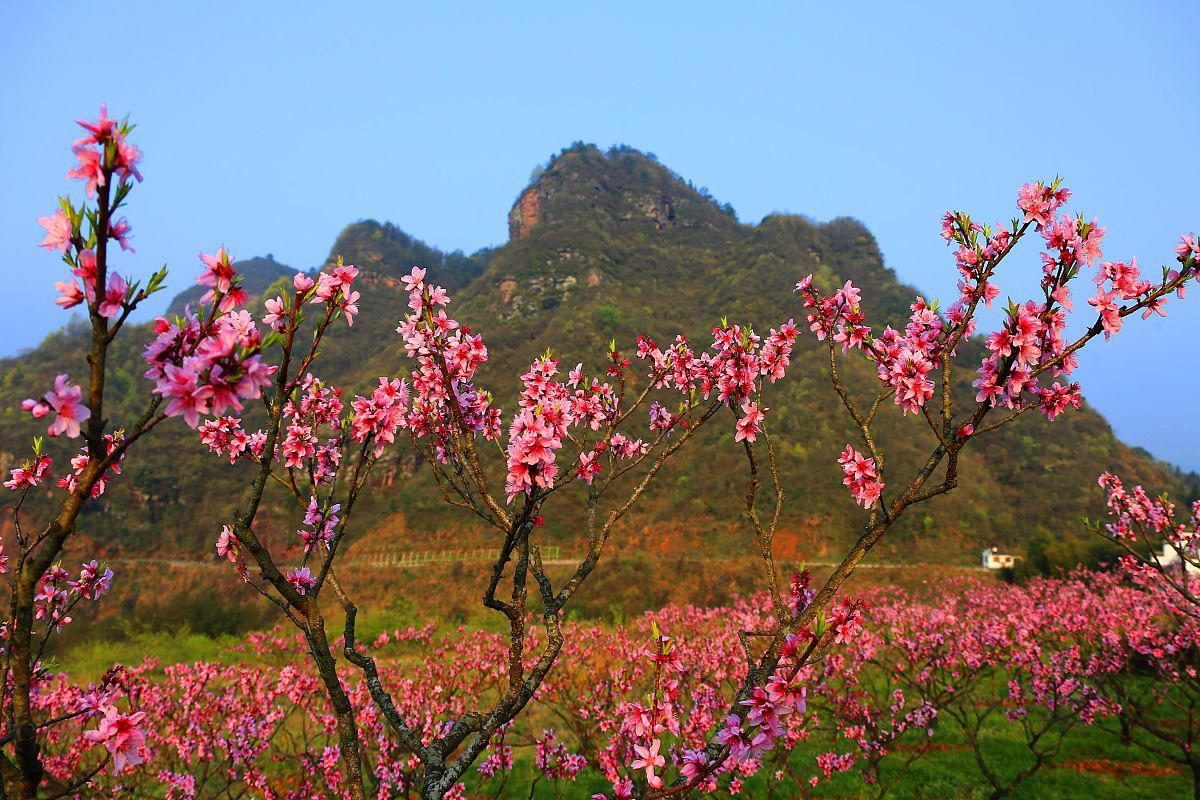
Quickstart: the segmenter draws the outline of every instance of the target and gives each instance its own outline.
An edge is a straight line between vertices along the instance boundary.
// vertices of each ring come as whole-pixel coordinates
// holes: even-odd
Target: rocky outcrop
[[[392,289],[399,289],[401,284],[396,278],[373,271],[367,270],[360,270],[358,278],[361,285],[372,288],[382,285]]]
[[[642,205],[643,213],[653,221],[657,230],[662,230],[667,227],[675,224],[676,213],[675,204],[672,198],[662,193],[656,202],[652,200]]]
[[[511,302],[514,293],[519,285],[516,279],[511,277],[506,277],[499,283],[498,287],[501,303],[507,305]]]
[[[554,309],[571,298],[571,290],[579,284],[579,279],[573,274],[541,274],[527,277],[520,281],[516,277],[508,276],[500,280],[497,287],[502,308],[500,315],[502,319],[510,319],[517,316],[525,316]],[[597,273],[596,282],[600,279]]]
[[[508,219],[510,240],[515,240],[528,233],[542,219],[546,196],[538,185],[534,185],[527,188],[520,196],[509,213]]]

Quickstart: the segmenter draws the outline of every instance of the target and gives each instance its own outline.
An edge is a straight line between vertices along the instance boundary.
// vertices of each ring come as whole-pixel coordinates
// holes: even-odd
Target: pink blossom
[[[67,172],[66,177],[70,179],[79,179],[86,182],[86,193],[89,198],[95,196],[98,186],[105,185],[106,179],[102,163],[102,154],[88,145],[76,145],[72,149],[80,164]]]
[[[404,284],[405,290],[411,293],[416,292],[420,292],[423,287],[423,282],[426,275],[426,270],[420,267],[414,266],[410,274],[401,278]]]
[[[1115,289],[1108,292],[1098,291],[1096,296],[1088,300],[1089,305],[1095,307],[1100,315],[1100,320],[1107,339],[1121,330],[1123,323],[1119,306],[1115,303],[1119,291]]]
[[[128,240],[132,234],[132,226],[125,217],[115,219],[111,219],[109,223],[109,236],[119,244],[122,250],[130,252],[137,252],[128,242]]]
[[[1017,205],[1025,214],[1024,221],[1033,223],[1040,229],[1048,224],[1057,210],[1070,196],[1070,191],[1064,188],[1057,190],[1053,187],[1048,187],[1040,182],[1036,184],[1024,184],[1019,191]]]
[[[49,474],[52,466],[52,458],[47,455],[39,457],[32,462],[11,470],[11,478],[3,483],[5,487],[15,491],[38,486]]]
[[[82,391],[78,385],[70,383],[67,374],[61,374],[56,377],[54,389],[45,395],[46,402],[58,415],[47,431],[53,437],[64,435],[70,438],[77,438],[81,432],[80,424],[90,418],[91,411],[81,403]]]
[[[665,764],[665,758],[659,754],[661,743],[656,737],[647,748],[640,745],[635,745],[634,750],[638,757],[630,763],[630,768],[635,769],[644,769],[648,786],[657,789],[663,786],[663,780],[655,774],[655,770]]]
[[[162,379],[153,391],[170,400],[162,413],[168,416],[182,416],[190,427],[195,428],[199,423],[199,415],[208,413],[210,400],[214,392],[213,387],[206,385],[198,385],[196,375],[192,370],[169,363],[164,369]]]
[[[300,595],[304,595],[316,584],[316,580],[307,566],[303,566],[299,568],[294,568],[288,571],[285,576],[287,581]]]
[[[58,208],[53,215],[37,218],[38,223],[47,230],[46,236],[38,245],[51,250],[61,250],[64,254],[72,244],[73,229],[70,219],[62,208]]]
[[[196,277],[196,283],[211,288],[203,297],[201,303],[211,302],[215,295],[227,295],[233,287],[236,274],[232,261],[225,248],[221,247],[215,255],[199,253],[198,256],[206,268]]]
[[[27,399],[21,402],[21,409],[30,413],[35,419],[39,419],[49,414],[52,409],[49,405],[45,404],[32,399]]]
[[[55,289],[59,292],[60,296],[55,299],[55,304],[64,310],[76,306],[85,300],[83,291],[77,282],[73,279],[68,282],[54,282]]]
[[[1166,313],[1163,307],[1167,301],[1167,297],[1158,297],[1148,302],[1141,316],[1142,320],[1147,319],[1153,314],[1157,314],[1162,317],[1167,317]]]
[[[78,579],[69,583],[70,589],[84,599],[97,600],[108,592],[111,587],[114,576],[113,571],[106,566],[102,566],[98,561],[92,560],[82,566]]]
[[[114,707],[110,705],[104,709],[104,715],[96,729],[85,732],[86,739],[92,744],[101,743],[109,752],[113,761],[114,774],[120,774],[126,766],[135,766],[144,762],[147,756],[144,731],[139,727],[146,717],[145,712],[137,712],[127,715],[120,712]]]
[[[577,468],[577,472],[580,479],[590,485],[601,471],[601,464],[596,460],[597,453],[593,451],[591,452],[581,453],[579,459],[580,463]]]
[[[1052,387],[1040,390],[1041,406],[1048,420],[1052,421],[1068,407],[1077,409],[1081,406],[1082,397],[1080,387],[1078,383],[1062,386],[1059,382],[1055,382]]]
[[[266,300],[264,304],[267,312],[262,319],[263,323],[276,332],[283,332],[286,328],[286,319],[287,311],[285,303],[282,297],[277,297]]]
[[[76,261],[76,266],[72,269],[72,273],[81,279],[83,288],[84,294],[89,303],[95,300],[97,275],[97,269],[95,252],[90,249],[79,252]]]
[[[120,315],[128,286],[125,280],[118,274],[114,273],[109,277],[107,287],[103,299],[96,310],[99,315],[108,318],[114,318]]]
[[[93,143],[105,143],[113,137],[117,130],[117,121],[107,117],[107,103],[102,103],[100,110],[99,118],[95,123],[77,119],[76,123],[91,135],[76,142],[76,144]]]
[[[1194,233],[1182,234],[1180,238],[1181,243],[1175,249],[1175,251],[1181,261],[1191,258],[1193,259],[1200,256],[1200,238]]]
[[[137,164],[141,159],[141,152],[137,147],[127,141],[125,137],[118,134],[115,141],[117,151],[113,169],[123,183],[127,183],[132,178],[142,182],[142,176],[137,168]]]
[[[219,535],[216,545],[216,551],[219,556],[226,559],[231,562],[235,563],[238,561],[240,549],[240,541],[232,529],[229,525],[224,525]]]
[[[344,295],[338,306],[345,316],[348,326],[352,326],[354,317],[359,311],[357,304],[360,294],[358,291],[350,291]]]

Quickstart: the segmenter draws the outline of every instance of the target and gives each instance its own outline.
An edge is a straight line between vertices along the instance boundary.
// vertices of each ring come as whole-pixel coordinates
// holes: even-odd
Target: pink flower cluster
[[[308,302],[312,304],[324,303],[331,308],[339,310],[345,317],[348,326],[352,326],[354,317],[358,312],[357,304],[360,294],[352,289],[353,282],[358,274],[358,269],[352,265],[346,265],[340,261],[330,270],[319,273],[316,285]]]
[[[137,147],[128,142],[123,132],[124,127],[115,120],[107,118],[107,106],[101,105],[100,119],[93,123],[77,120],[77,124],[90,134],[78,140],[71,147],[79,163],[65,177],[85,180],[88,197],[93,196],[99,186],[105,186],[108,174],[116,174],[123,184],[136,177],[139,182],[143,179],[136,166],[142,156]]]
[[[1157,284],[1142,278],[1135,259],[1128,262],[1100,262],[1105,229],[1095,220],[1086,223],[1081,217],[1053,216],[1071,193],[1056,182],[1052,186],[1028,184],[1020,192],[1018,205],[1025,213],[1025,224],[1033,224],[1044,240],[1042,289],[1043,299],[1009,307],[1004,327],[988,336],[985,342],[991,354],[979,369],[980,376],[975,382],[978,401],[1015,408],[1023,406],[1023,392],[1036,396],[1043,411],[1051,420],[1068,407],[1080,407],[1080,385],[1056,383],[1049,387],[1039,384],[1039,375],[1048,370],[1055,376],[1069,376],[1079,364],[1063,338],[1068,315],[1074,308],[1068,284],[1086,266],[1099,262],[1094,280],[1098,293],[1087,301],[1098,312],[1100,326],[1107,338],[1121,330],[1124,316],[1135,309],[1121,306],[1121,301],[1132,301],[1143,310],[1143,319],[1155,313],[1165,316],[1166,291],[1173,289],[1183,296],[1184,282],[1195,275],[1195,261],[1187,262],[1187,253],[1180,254],[1183,271],[1164,271],[1163,280]],[[1009,241],[1018,237],[1018,230],[1007,234]],[[980,263],[990,263],[986,255]]]
[[[79,226],[85,215],[72,207],[68,201],[62,200],[59,208],[51,215],[38,218],[38,222],[46,229],[46,236],[39,245],[49,250],[61,251],[74,276],[82,280],[82,286],[75,280],[54,283],[61,296],[55,301],[61,308],[69,308],[87,301],[101,317],[117,318],[127,307],[129,287],[125,279],[114,272],[109,274],[101,298],[97,297],[97,267],[95,250],[84,247],[88,238],[80,233]],[[71,146],[79,165],[67,172],[67,177],[85,181],[88,198],[94,196],[98,187],[106,186],[111,176],[116,175],[122,185],[135,178],[142,179],[137,167],[141,154],[137,147],[128,142],[126,135],[130,129],[126,124],[107,118],[106,108],[102,105],[99,121],[93,122],[76,121],[89,133]],[[133,229],[127,219],[111,217],[108,222],[107,236],[118,242],[124,250],[132,250],[127,241]]]
[[[260,398],[276,368],[261,361],[261,338],[253,317],[244,309],[236,309],[237,303],[226,302],[231,296],[237,300],[236,283],[212,276],[212,269],[205,269],[200,280],[211,277],[214,288],[209,299],[216,303],[213,313],[202,320],[189,311],[183,320],[169,321],[160,316],[155,325],[156,339],[145,349],[144,358],[149,367],[144,376],[155,382],[154,392],[168,400],[164,413],[168,416],[180,416],[193,428],[198,427],[201,415],[222,416],[227,410],[242,411],[243,400]],[[227,263],[229,258],[221,250],[217,263]],[[220,290],[222,285],[230,287],[225,293]]]
[[[1195,552],[1200,542],[1200,500],[1192,503],[1186,516],[1177,518],[1175,505],[1163,496],[1151,497],[1140,484],[1128,491],[1119,477],[1106,471],[1098,479],[1099,486],[1105,490],[1107,508],[1112,521],[1106,524],[1105,529],[1115,538],[1139,541],[1139,530],[1144,538],[1147,534],[1154,535],[1188,552]]]
[[[252,434],[243,429],[239,418],[231,416],[223,416],[208,420],[198,426],[197,430],[201,441],[216,455],[227,455],[231,464],[244,457],[256,460],[260,458],[266,441],[266,433],[260,430]]]
[[[323,508],[317,497],[313,496],[307,508],[303,522],[305,527],[296,532],[303,545],[306,557],[318,542],[328,548],[334,537],[335,531],[340,520],[338,514],[340,510],[340,504],[332,504],[327,508]]]
[[[489,357],[481,338],[446,315],[444,307],[450,300],[445,288],[425,282],[426,270],[415,266],[404,281],[409,297],[410,312],[396,330],[403,338],[408,357],[417,360],[411,376],[413,397],[407,408],[404,426],[415,439],[430,439],[439,458],[444,460],[448,457],[450,432],[454,426],[490,440],[498,438],[500,431],[500,411],[493,406],[489,395],[476,389],[472,382],[477,370]]]
[[[28,398],[21,403],[22,410],[29,412],[35,418],[43,418],[53,411],[57,415],[47,430],[51,437],[62,436],[77,438],[81,433],[81,424],[90,418],[91,412],[82,402],[82,389],[76,384],[70,383],[68,374],[61,374],[56,377],[54,389],[44,395],[44,403]]]
[[[547,489],[553,487],[557,475],[556,452],[561,446],[568,429],[576,422],[572,393],[566,385],[552,379],[557,373],[557,359],[546,356],[536,360],[527,372],[520,377],[523,387],[519,401],[519,410],[514,416],[508,432],[506,493],[510,502],[519,494],[530,494],[534,488]]]
[[[61,475],[56,485],[70,493],[74,493],[77,489],[79,480],[90,463],[89,447],[85,445],[80,453],[71,459],[72,473]],[[106,490],[108,481],[121,474],[121,465],[126,453],[122,451],[115,461],[99,476],[95,480],[91,487],[90,497],[94,499],[103,495]],[[115,450],[123,445],[124,435],[106,434],[103,438],[106,456],[111,456]]]
[[[350,421],[351,439],[361,443],[370,439],[375,443],[374,454],[378,457],[386,446],[394,444],[397,433],[407,426],[406,414],[409,400],[409,389],[405,380],[380,377],[378,386],[369,398],[356,395],[352,403],[353,415]]]
[[[564,744],[560,742],[552,729],[544,731],[534,740],[535,750],[534,765],[547,778],[553,781],[565,780],[573,781],[587,764],[587,759],[581,755],[568,752]]]
[[[870,508],[878,501],[885,486],[878,478],[874,458],[867,458],[848,444],[839,458],[844,477],[842,482],[849,488],[856,503],[866,508]]]
[[[3,484],[6,488],[16,491],[21,491],[38,486],[51,474],[53,463],[52,457],[48,455],[38,455],[32,460],[19,467],[13,468],[10,473],[10,479]]]
[[[309,372],[301,382],[299,402],[289,401],[284,406],[283,415],[286,420],[283,439],[277,456],[288,469],[309,469],[315,484],[323,484],[332,479],[340,463],[343,434],[341,415],[343,408],[340,389],[329,387]],[[323,432],[327,433],[324,442],[317,434]]]
[[[75,254],[69,252],[75,234],[72,222],[65,211],[59,209],[54,216],[39,218],[38,222],[48,229],[48,234],[42,245],[51,249],[64,249],[64,259],[71,267],[72,274],[82,281],[82,286],[75,279],[55,282],[55,289],[60,293],[55,302],[60,308],[68,309],[86,301],[90,305],[95,305],[98,315],[110,319],[118,318],[128,306],[130,286],[120,274],[113,273],[108,276],[102,297],[97,297],[98,270],[95,250],[84,249]],[[128,232],[128,223],[124,221],[124,232]]]
[[[1165,495],[1151,497],[1140,484],[1128,490],[1117,476],[1107,472],[1099,476],[1099,485],[1105,491],[1108,520],[1102,527],[1099,522],[1091,524],[1092,530],[1110,540],[1124,551],[1118,562],[1122,570],[1138,586],[1160,598],[1176,612],[1188,619],[1199,618],[1196,599],[1200,589],[1200,500],[1179,508]]]
[[[35,619],[44,620],[57,631],[72,622],[70,612],[82,600],[96,601],[109,591],[114,576],[112,570],[94,560],[82,566],[78,579],[72,580],[70,574],[59,565],[52,566],[40,580],[34,602]]]
[[[305,595],[316,583],[316,579],[306,565],[301,567],[289,569],[285,577],[288,583],[301,595]]]
[[[211,289],[205,298],[228,310],[216,317],[215,334],[227,333],[227,346],[222,349],[206,346],[196,347],[198,355],[223,354],[231,363],[217,362],[219,380],[228,388],[234,376],[240,376],[231,394],[212,382],[212,369],[205,362],[185,361],[197,375],[195,380],[181,380],[178,393],[187,397],[180,400],[196,416],[208,412],[218,416],[198,426],[201,440],[215,454],[228,456],[232,464],[240,459],[261,460],[267,437],[266,431],[247,432],[237,416],[221,416],[228,407],[240,412],[239,397],[260,396],[278,367],[264,365],[260,359],[261,340],[250,314],[237,308],[244,300],[232,262],[223,249],[215,256],[205,258],[206,269],[197,281]],[[308,372],[304,378],[285,388],[298,394],[297,399],[290,399],[283,405],[283,435],[272,457],[290,469],[309,468],[317,485],[329,481],[338,469],[343,441],[341,390],[327,386]],[[267,312],[261,321],[274,332],[290,338],[300,326],[300,308],[307,304],[323,304],[326,316],[314,335],[318,343],[330,321],[342,314],[351,324],[359,294],[351,289],[359,270],[340,261],[329,271],[320,273],[315,280],[303,272],[293,276],[294,295],[287,299],[279,296],[265,300]],[[370,402],[357,397],[351,437],[357,442],[372,434],[380,445],[394,441],[394,402],[385,398],[387,380]],[[162,344],[153,353],[158,359],[165,350]],[[173,328],[165,333],[166,338],[179,336]],[[329,432],[323,442],[318,434],[323,431]],[[175,339],[165,339],[165,346],[175,344]]]
[[[416,267],[405,280],[411,312],[397,330],[405,339],[406,352],[418,362],[412,373],[412,402],[403,393],[404,385],[383,381],[371,401],[359,400],[362,434],[380,431],[389,442],[398,428],[407,428],[415,439],[431,438],[438,459],[447,459],[450,425],[492,440],[499,434],[500,414],[488,395],[472,385],[476,370],[488,357],[482,339],[445,314],[450,298],[442,287],[425,283],[425,270]],[[582,451],[573,476],[591,482],[602,472],[604,458],[636,459],[648,452],[649,444],[610,429],[618,419],[620,390],[609,383],[584,377],[582,363],[570,371],[565,382],[558,378],[558,359],[548,355],[535,361],[521,378],[523,387],[508,433],[506,493],[510,502],[518,495],[553,488],[560,474],[556,456],[573,425],[604,433],[599,441]],[[757,336],[743,342],[740,328],[718,328],[717,353],[697,357],[681,336],[666,352],[644,337],[638,343],[638,357],[653,361],[652,381],[657,388],[675,388],[686,394],[699,387],[706,398],[716,388],[722,399],[735,406],[755,391],[754,379],[761,373],[781,377],[795,338],[794,327],[787,326],[775,332],[759,354]],[[683,419],[658,404],[651,405],[651,429],[667,436]],[[752,402],[743,410],[748,418],[741,423],[742,437],[753,441],[762,417]],[[622,379],[628,363],[614,347],[609,354],[608,377]]]
[[[860,290],[848,281],[833,295],[823,296],[812,286],[812,274],[797,283],[795,291],[802,294],[810,328],[820,341],[830,338],[842,346],[843,355],[853,349],[863,349],[875,363],[879,380],[893,390],[893,402],[902,407],[903,413],[918,412],[933,394],[934,386],[929,377],[940,355],[944,330],[943,319],[919,296],[911,307],[912,314],[903,334],[888,326],[878,338],[873,337],[860,303]]]
[[[197,285],[208,287],[208,291],[201,297],[200,304],[215,304],[218,312],[227,313],[245,304],[248,298],[247,292],[238,284],[238,277],[232,259],[222,246],[216,254],[199,253],[198,256],[205,267],[196,278]]]

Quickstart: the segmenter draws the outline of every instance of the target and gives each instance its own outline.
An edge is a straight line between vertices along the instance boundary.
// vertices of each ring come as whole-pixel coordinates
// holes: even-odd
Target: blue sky
[[[1194,57],[1200,5],[1191,2],[1000,4],[969,3],[603,4],[345,4],[257,3],[52,3],[14,4],[0,33],[0,99],[9,158],[0,205],[0,273],[12,301],[0,319],[0,355],[30,346],[66,320],[52,304],[59,262],[35,246],[56,193],[81,190],[65,180],[76,116],[93,117],[101,101],[136,118],[146,180],[128,207],[138,253],[118,262],[120,270],[143,275],[164,261],[174,268],[172,286],[181,289],[197,272],[196,251],[225,244],[239,258],[268,253],[298,268],[321,262],[340,228],[357,218],[384,218],[441,248],[471,250],[506,239],[506,212],[534,166],[573,140],[636,145],[731,204],[750,223],[775,210],[860,218],[876,233],[888,264],[930,296],[947,298],[954,292],[954,264],[938,233],[938,217],[948,206],[972,210],[985,220],[1008,219],[1021,182],[1061,173],[1076,193],[1072,207],[1107,224],[1106,257],[1164,263],[1182,231],[1199,230],[1200,69]],[[1200,288],[1194,300],[1172,305],[1168,319],[1129,327],[1109,345],[1090,349],[1078,374],[1089,400],[1112,420],[1122,438],[1186,467],[1200,469],[1196,344],[1200,327]],[[1037,280],[1036,250],[1030,249],[1002,282],[1003,292],[1024,297]]]

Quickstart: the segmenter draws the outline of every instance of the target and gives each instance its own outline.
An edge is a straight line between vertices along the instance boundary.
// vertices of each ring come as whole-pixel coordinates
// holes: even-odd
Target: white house
[[[1000,552],[996,546],[991,548],[985,548],[982,552],[982,568],[987,569],[996,570],[1006,568],[1011,568],[1015,566],[1017,557],[1009,554]]]
[[[1180,564],[1180,557],[1177,551],[1169,544],[1164,542],[1162,546],[1162,552],[1156,555],[1159,564],[1164,567],[1169,567]],[[1193,563],[1189,560],[1185,566],[1187,574],[1200,574],[1200,567]],[[1178,572],[1178,566],[1174,571]]]

